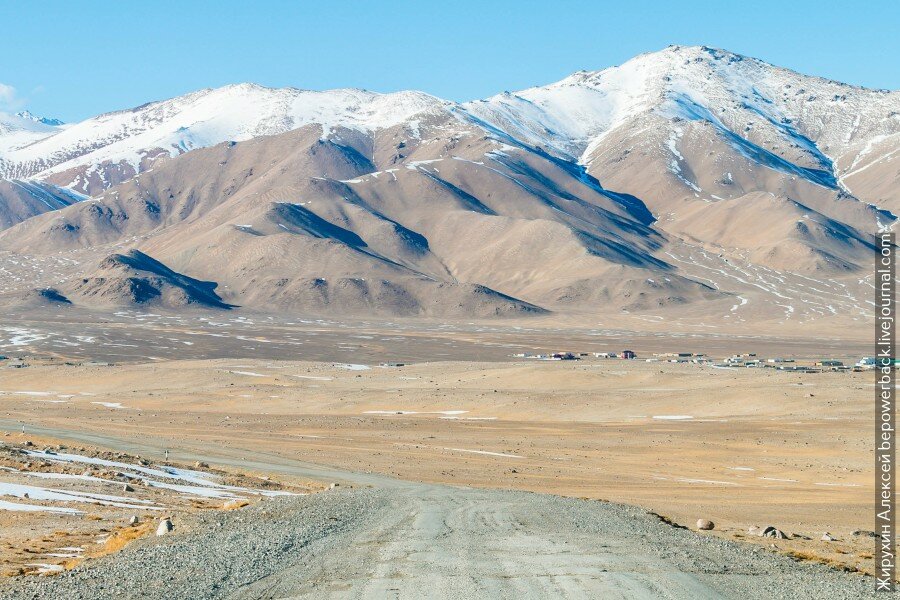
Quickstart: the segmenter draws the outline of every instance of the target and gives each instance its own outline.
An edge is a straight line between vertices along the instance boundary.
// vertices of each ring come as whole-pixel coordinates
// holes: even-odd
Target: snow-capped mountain
[[[282,133],[309,124],[322,125],[326,135],[337,126],[369,131],[402,123],[414,123],[415,115],[441,109],[447,103],[423,93],[409,92],[382,94],[353,89],[318,92],[290,88],[272,89],[252,84],[239,84],[216,89],[203,90],[168,100],[150,103],[134,109],[105,114],[64,128],[33,129],[35,135],[6,143],[0,158],[0,175],[9,178],[41,178],[75,169],[110,164],[137,173],[144,161],[161,153],[171,156],[226,141],[244,141],[255,137]],[[73,182],[76,188],[87,191],[87,176]]]
[[[581,71],[553,84],[505,94],[464,105],[467,110],[500,129],[558,155],[591,166],[607,139],[626,129],[630,139],[660,135],[660,122],[666,123],[663,137],[669,147],[669,160],[681,158],[676,143],[681,133],[677,123],[702,121],[717,130],[735,150],[766,167],[794,174],[827,186],[836,186],[837,180],[859,166],[874,145],[900,141],[900,92],[866,89],[815,77],[807,76],[754,59],[712,48],[672,46],[662,51],[638,56],[622,65],[599,71]]]
[[[56,120],[38,118],[26,112],[0,119],[0,177],[42,179],[68,171],[69,175],[54,181],[91,194],[143,169],[154,156],[177,154],[227,141],[241,141],[264,135],[274,135],[310,124],[320,124],[326,136],[338,126],[368,132],[404,123],[414,127],[418,116],[451,111],[462,119],[482,124],[489,134],[508,136],[589,168],[625,138],[630,145],[640,138],[652,142],[682,183],[696,190],[697,182],[684,175],[684,157],[679,147],[686,123],[702,123],[712,128],[735,152],[764,167],[832,188],[888,155],[900,144],[900,92],[869,90],[798,73],[712,47],[670,47],[658,52],[641,55],[622,65],[599,71],[581,71],[553,84],[458,105],[418,92],[383,94],[351,89],[316,92],[290,88],[271,89],[249,83],[205,90],[64,126]],[[110,177],[90,175],[102,165],[114,165],[119,172]]]
[[[34,121],[34,122],[53,127],[58,127],[64,125],[63,121],[59,119],[46,117],[42,117],[35,115],[29,111],[19,111],[15,116],[28,120]]]
[[[26,112],[11,114],[0,112],[0,165],[3,165],[6,158],[9,154],[36,141],[52,136],[61,130],[60,125],[53,120],[43,120],[39,118],[34,118],[30,113]]]
[[[580,71],[556,83],[465,104],[466,108],[520,136],[586,162],[590,159],[590,152],[605,136],[639,115],[652,112],[672,118],[714,120],[734,131],[749,127],[742,136],[771,144],[780,140],[810,154],[809,160],[818,164],[825,158],[809,144],[810,139],[837,156],[854,143],[877,136],[897,134],[900,127],[900,92],[868,89],[801,74],[754,59],[714,48],[672,46],[662,51],[641,55],[621,65],[598,71]]]
[[[670,47],[601,71],[581,71],[553,84],[460,104],[417,92],[381,94],[351,89],[318,92],[243,84],[205,90],[66,125],[28,115],[0,115],[0,230],[0,253],[119,252],[135,247],[181,273],[227,286],[230,304],[319,310],[379,310],[394,314],[518,313],[548,309],[639,311],[718,302],[732,319],[749,300],[762,317],[836,314],[839,308],[865,316],[859,272],[870,264],[875,230],[893,227],[900,204],[900,92],[870,90],[801,74],[729,52],[703,47]],[[847,277],[833,289],[814,277]],[[805,307],[784,303],[796,297]]]

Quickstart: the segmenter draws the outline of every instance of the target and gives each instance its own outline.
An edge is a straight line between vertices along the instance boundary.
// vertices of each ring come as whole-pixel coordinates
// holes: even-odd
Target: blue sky
[[[674,44],[719,46],[804,72],[877,88],[900,89],[900,1],[871,0],[864,3],[793,0],[747,2],[717,1],[489,1],[378,1],[256,2],[155,0],[151,2],[0,0],[0,110],[30,108],[34,113],[70,121],[208,87],[246,81],[267,85],[309,88],[359,87],[380,91],[418,89],[449,99],[464,100],[551,82],[579,69],[598,69],[621,63],[634,55]]]

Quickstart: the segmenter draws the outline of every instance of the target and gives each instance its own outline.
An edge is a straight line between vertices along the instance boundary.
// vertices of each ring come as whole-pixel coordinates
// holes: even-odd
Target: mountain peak
[[[646,131],[659,130],[652,120],[654,116],[674,121],[706,122],[720,131],[728,131],[740,138],[753,137],[756,141],[774,149],[799,148],[813,157],[812,167],[832,170],[826,154],[842,150],[855,139],[896,133],[896,125],[890,122],[900,103],[900,92],[886,93],[805,75],[753,58],[709,46],[673,46],[637,56],[622,64],[597,71],[579,71],[555,83],[500,95],[464,105],[479,118],[549,152],[585,163],[604,137],[626,124]],[[676,136],[680,127],[671,126]],[[812,148],[814,139],[820,148]]]
[[[50,126],[55,127],[61,126],[65,123],[57,118],[40,117],[27,110],[14,114],[19,118]]]
[[[556,83],[577,83],[590,85],[605,78],[626,75],[633,78],[644,78],[648,76],[694,72],[701,72],[705,75],[711,71],[719,71],[729,65],[745,63],[752,68],[775,69],[780,68],[758,59],[749,57],[726,50],[707,46],[689,46],[671,45],[661,50],[640,54],[621,64],[597,70],[581,70]]]

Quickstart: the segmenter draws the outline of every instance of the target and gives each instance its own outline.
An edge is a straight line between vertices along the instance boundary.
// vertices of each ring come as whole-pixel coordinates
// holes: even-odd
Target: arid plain
[[[12,356],[23,357],[27,368],[2,368],[0,419],[7,443],[88,445],[162,462],[166,452],[187,465],[198,459],[233,472],[280,479],[279,464],[290,461],[335,469],[315,482],[288,481],[314,490],[342,480],[341,472],[380,474],[405,480],[530,491],[635,504],[691,529],[699,517],[715,521],[714,535],[762,545],[768,549],[867,571],[872,539],[852,532],[870,529],[870,458],[873,379],[871,372],[808,373],[643,361],[656,352],[687,350],[721,357],[748,350],[775,357],[778,348],[809,363],[827,342],[800,339],[692,337],[662,340],[648,333],[607,332],[603,335],[537,327],[526,332],[501,324],[456,327],[320,322],[278,326],[244,317],[214,325],[170,326],[163,315],[145,314],[121,326],[95,324],[107,337],[102,344],[55,347],[68,330],[57,321],[54,336],[35,336],[36,324],[21,328]],[[579,361],[537,361],[512,358],[514,353],[566,349],[590,354]],[[826,356],[850,360],[864,352],[864,344],[836,343]],[[771,525],[792,535],[792,540],[773,540],[747,534],[750,527]],[[639,360],[599,359],[592,352],[621,350],[626,344],[638,352]],[[151,353],[114,360],[103,353],[116,349]],[[164,346],[168,344],[194,359],[171,360]],[[132,342],[142,334],[160,340],[157,348]],[[177,332],[168,337],[152,331],[154,326]],[[826,531],[837,541],[820,541]],[[203,320],[189,314],[171,318]],[[289,354],[283,343],[297,343]]]

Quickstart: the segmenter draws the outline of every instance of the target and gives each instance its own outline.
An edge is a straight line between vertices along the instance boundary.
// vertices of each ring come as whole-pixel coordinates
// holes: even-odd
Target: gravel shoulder
[[[0,587],[0,596],[8,600],[73,598],[88,600],[141,598],[151,600],[234,598],[240,600],[286,598],[648,598],[863,598],[873,595],[870,579],[792,560],[772,553],[673,527],[636,507],[522,492],[485,490],[404,482],[396,486],[329,492],[304,497],[269,499],[243,510],[204,515],[186,531],[140,541],[120,552],[55,577],[13,579]]]

